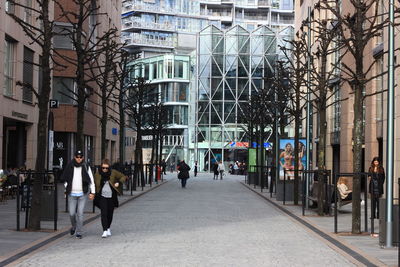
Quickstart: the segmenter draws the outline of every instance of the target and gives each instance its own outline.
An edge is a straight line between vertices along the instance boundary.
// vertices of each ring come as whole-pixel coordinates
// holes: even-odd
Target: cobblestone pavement
[[[79,240],[70,237],[66,237],[38,252],[31,255],[19,262],[17,266],[352,266],[353,264],[344,257],[329,247],[319,238],[240,184],[241,177],[228,176],[223,180],[212,180],[211,175],[201,173],[199,177],[189,179],[187,189],[182,189],[177,179],[173,179],[166,184],[116,210],[112,227],[112,237],[102,239],[100,221],[85,226],[86,232],[83,239]]]

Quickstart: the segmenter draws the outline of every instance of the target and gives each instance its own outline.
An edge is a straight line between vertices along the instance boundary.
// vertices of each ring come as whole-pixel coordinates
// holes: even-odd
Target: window
[[[5,46],[4,67],[4,95],[12,97],[13,96],[14,88],[14,79],[15,57],[15,52],[16,42],[9,40],[5,39]]]
[[[72,30],[72,26],[62,25],[55,25],[54,28],[55,36],[54,34],[53,40],[54,48],[63,49],[68,49],[72,50],[73,48],[73,44],[71,39],[69,35],[71,34]]]
[[[14,14],[15,10],[15,5],[8,0],[6,0],[5,3],[5,11],[10,14]]]
[[[167,78],[172,78],[172,61],[173,60],[169,59],[167,61]]]
[[[156,76],[160,79],[163,79],[164,77],[163,65],[163,61],[158,61],[158,76]]]
[[[161,88],[161,92],[162,102],[187,102],[188,100],[188,84],[186,83],[164,83]]]
[[[149,80],[149,65],[147,62],[144,66],[145,70],[144,68],[144,76],[145,80]]]
[[[91,5],[90,7],[91,13],[89,17],[89,30],[90,40],[92,44],[96,44],[97,32],[96,26],[97,22],[97,16],[98,10],[97,5],[95,0],[93,0],[91,1]]]
[[[72,78],[60,77],[54,77],[53,80],[53,98],[59,100],[60,103],[65,104],[75,104],[76,102],[76,97],[77,89],[73,79]]]
[[[381,57],[377,59],[376,64],[376,75],[380,75],[375,79],[376,87],[376,92],[381,92],[376,95],[376,120],[378,121],[382,121],[383,119],[383,109],[384,111],[383,102],[383,95],[382,91],[384,90],[384,81],[383,77],[384,67],[383,57]]]
[[[158,78],[157,71],[157,62],[153,62],[152,64],[151,62],[151,72],[150,79],[153,80],[151,79],[156,79]]]
[[[340,124],[341,110],[340,93],[340,89],[339,85],[335,85],[334,88],[335,92],[334,93],[334,100],[333,111],[334,115],[333,126],[333,132],[340,132]]]
[[[183,66],[183,61],[181,61],[175,60],[174,65],[175,63],[174,70],[174,77],[177,78],[183,78],[183,71],[184,73]]]
[[[22,100],[26,102],[32,103],[33,101],[33,93],[31,88],[33,87],[33,68],[34,52],[26,47],[24,47],[24,51],[23,72],[23,82],[26,86],[25,85],[22,89],[23,91]]]
[[[24,8],[23,17],[24,22],[29,23],[27,24],[32,24],[32,9],[31,11],[32,5],[32,0],[25,0],[24,3],[26,7]]]

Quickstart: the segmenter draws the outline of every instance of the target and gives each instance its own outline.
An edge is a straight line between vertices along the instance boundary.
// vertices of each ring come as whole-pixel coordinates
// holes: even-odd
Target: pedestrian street
[[[101,238],[102,230],[99,218],[84,227],[83,239],[77,239],[68,235],[31,254],[17,262],[16,266],[194,266],[354,266],[350,260],[330,247],[326,242],[284,213],[244,186],[240,182],[244,180],[244,176],[226,175],[223,180],[212,180],[212,174],[199,173],[198,177],[189,179],[186,188],[182,188],[175,174],[167,174],[168,182],[163,185],[115,210],[111,237]]]

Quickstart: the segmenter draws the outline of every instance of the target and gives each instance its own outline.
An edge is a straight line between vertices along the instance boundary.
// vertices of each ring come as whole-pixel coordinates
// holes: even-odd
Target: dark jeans
[[[181,181],[182,188],[185,188],[187,180],[187,178],[182,178]]]
[[[379,218],[379,197],[374,197],[374,199],[372,201],[372,208],[371,213],[373,218]]]
[[[350,192],[344,200],[343,198],[344,201],[351,200],[352,200],[352,192]]]
[[[110,228],[112,222],[114,209],[114,203],[112,198],[105,198],[102,196],[100,196],[100,200],[99,203],[101,211],[101,221],[103,229],[103,231],[105,231]]]

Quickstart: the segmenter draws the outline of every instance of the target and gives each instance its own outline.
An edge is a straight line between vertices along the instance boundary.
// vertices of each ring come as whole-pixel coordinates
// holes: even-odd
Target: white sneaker
[[[107,229],[106,233],[107,231],[107,236],[111,236],[111,232],[110,228],[108,229]]]
[[[107,231],[104,231],[101,237],[104,238],[105,238],[109,235],[107,235]]]

